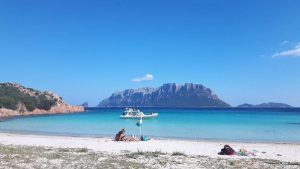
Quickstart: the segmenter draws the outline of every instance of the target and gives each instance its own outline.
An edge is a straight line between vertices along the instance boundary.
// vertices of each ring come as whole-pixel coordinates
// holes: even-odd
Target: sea
[[[72,114],[41,115],[37,116],[16,117],[7,119],[0,121],[0,132],[27,134],[56,135],[63,136],[86,137],[112,137],[120,130],[124,128],[127,135],[133,135],[138,136],[141,134],[158,139],[177,139],[227,141],[248,142],[295,143],[300,143],[300,108],[261,109],[226,108],[222,109],[212,108],[193,109],[173,108],[139,108],[145,113],[155,112],[159,114],[158,117],[150,119],[143,119],[140,134],[140,129],[137,125],[137,119],[121,119],[120,116],[124,109],[120,108],[87,108],[85,112]]]

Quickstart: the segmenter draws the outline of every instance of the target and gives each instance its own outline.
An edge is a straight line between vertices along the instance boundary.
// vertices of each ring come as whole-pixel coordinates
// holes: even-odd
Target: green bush
[[[29,94],[23,93],[15,87],[10,85],[4,84],[0,84],[0,108],[5,108],[14,110],[18,109],[18,105],[19,103],[24,104],[26,108],[28,111],[32,111],[37,108],[45,110],[50,110],[52,106],[56,105],[57,99],[56,100],[51,97],[47,97],[45,94],[33,89],[29,89],[30,91],[35,93],[33,94],[36,96],[30,96]]]
[[[38,97],[38,101],[37,108],[46,110],[50,110],[52,106],[55,106],[53,105],[57,102],[55,100],[51,100],[49,99],[44,95],[39,95]]]
[[[12,98],[14,97],[3,95],[0,94],[0,106],[8,109],[16,110],[17,108],[17,102]]]

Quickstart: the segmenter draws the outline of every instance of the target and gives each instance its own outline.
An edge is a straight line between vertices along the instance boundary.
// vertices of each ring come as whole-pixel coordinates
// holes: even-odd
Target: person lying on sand
[[[221,149],[221,151],[217,154],[222,155],[235,155],[236,154],[235,150],[228,145],[225,145],[223,149]]]
[[[125,133],[125,129],[120,130],[118,133],[117,133],[115,137],[115,141],[138,141],[133,137],[127,137],[126,139]]]
[[[245,150],[247,149],[242,148],[237,152],[232,148],[228,145],[225,145],[223,149],[220,150],[222,151],[217,154],[222,155],[231,155],[246,156],[256,156],[256,154],[254,153],[258,152],[256,150],[250,151]]]

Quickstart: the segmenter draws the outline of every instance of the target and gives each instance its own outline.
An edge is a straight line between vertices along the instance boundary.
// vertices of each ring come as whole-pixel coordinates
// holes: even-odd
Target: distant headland
[[[19,116],[32,115],[49,114],[66,113],[81,112],[85,109],[81,106],[72,106],[64,102],[62,98],[55,94],[50,92],[43,92],[31,88],[27,88],[23,86],[16,83],[0,83],[0,118],[3,117]]]
[[[245,103],[236,107],[240,108],[293,108],[293,107],[287,104],[283,103],[267,102],[269,103],[265,103],[254,105],[246,103]]]

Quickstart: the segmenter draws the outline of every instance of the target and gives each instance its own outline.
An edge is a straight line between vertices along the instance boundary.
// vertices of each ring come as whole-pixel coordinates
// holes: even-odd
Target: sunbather
[[[222,151],[217,154],[222,155],[231,155],[246,156],[256,156],[256,154],[254,153],[258,152],[256,150],[250,151],[245,150],[247,149],[242,148],[237,152],[232,148],[228,145],[225,145],[223,149],[220,150]]]
[[[222,151],[217,154],[221,155],[235,155],[236,154],[235,150],[228,145],[225,145],[223,149],[220,150]]]
[[[118,133],[117,133],[115,137],[115,141],[136,141],[138,140],[133,137],[127,137],[126,139],[125,133],[125,129],[120,130]]]

